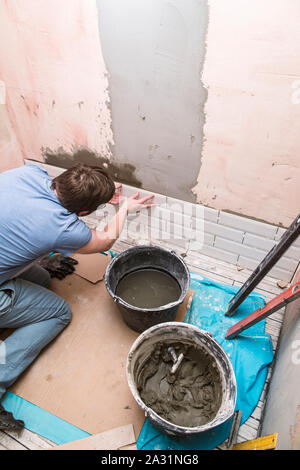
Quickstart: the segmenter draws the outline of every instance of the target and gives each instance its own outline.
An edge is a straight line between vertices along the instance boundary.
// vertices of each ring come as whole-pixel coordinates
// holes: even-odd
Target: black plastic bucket
[[[138,332],[142,332],[150,327],[160,323],[174,320],[179,306],[183,301],[188,291],[190,280],[190,275],[187,267],[182,258],[172,251],[156,246],[137,246],[124,251],[115,257],[113,259],[107,267],[104,280],[108,292],[116,303],[126,324],[132,329]],[[181,291],[180,297],[175,301],[157,308],[141,308],[130,305],[118,296],[116,294],[117,287],[120,281],[127,275],[141,269],[156,269],[164,272],[172,276],[179,284]]]
[[[127,362],[127,378],[128,384],[134,398],[145,413],[151,424],[162,432],[171,436],[183,437],[186,436],[199,435],[204,432],[215,428],[231,418],[235,410],[237,394],[237,388],[236,379],[233,367],[229,358],[224,350],[217,341],[213,339],[209,333],[193,325],[177,322],[168,322],[154,326],[141,334],[135,341],[132,346],[128,355]],[[213,362],[219,373],[221,385],[222,395],[221,403],[217,412],[213,419],[203,425],[199,425],[192,427],[186,427],[177,425],[165,419],[158,414],[150,407],[145,404],[141,397],[137,384],[144,365],[148,358],[152,356],[156,344],[161,343],[169,344],[175,341],[194,346],[205,350],[211,357]]]

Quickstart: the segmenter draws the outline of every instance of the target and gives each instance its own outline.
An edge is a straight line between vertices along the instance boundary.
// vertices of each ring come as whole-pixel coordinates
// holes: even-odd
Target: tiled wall
[[[250,269],[255,269],[274,245],[278,242],[285,229],[248,218],[171,198],[165,195],[155,194],[155,207],[143,211],[139,214],[129,216],[121,235],[121,239],[133,239],[147,243],[157,243],[162,240],[168,241],[173,245],[178,247],[182,253],[197,251],[204,255]],[[281,280],[290,281],[298,265],[300,258],[300,238],[285,253],[269,273],[273,277]],[[97,211],[90,216],[83,218],[90,227],[104,226],[115,213],[117,207],[108,204],[105,208]],[[127,185],[123,185],[122,194],[126,197],[138,191],[141,197],[152,194],[148,191],[138,189]],[[59,168],[43,164],[52,178],[63,171]]]

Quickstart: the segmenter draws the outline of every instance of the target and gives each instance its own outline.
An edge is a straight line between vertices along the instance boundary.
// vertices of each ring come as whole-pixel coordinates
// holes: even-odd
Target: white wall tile
[[[195,205],[196,208],[194,209],[192,217],[193,217],[193,226],[196,226],[200,218],[201,219],[211,222],[216,223],[218,222],[218,217],[219,211],[213,209],[198,205]]]
[[[220,211],[219,220],[219,224],[221,224],[247,232],[248,232],[268,238],[274,238],[278,228],[279,227],[260,222],[244,217]]]
[[[298,265],[299,261],[300,260],[296,260],[282,256],[276,264],[275,266],[279,268],[281,268],[291,272],[294,272]]]
[[[292,273],[296,268],[300,259],[300,248],[292,247],[286,251],[281,257],[276,264],[276,267],[284,269]],[[244,244],[261,249],[265,249],[269,252],[277,242],[273,241],[247,233],[244,239]]]
[[[276,265],[269,271],[268,276],[274,277],[275,278],[279,280],[283,280],[289,282],[291,281],[294,273],[293,271],[292,273],[281,268]]]
[[[122,195],[126,197],[129,197],[133,195],[137,192],[139,193],[139,198],[142,198],[154,194],[155,197],[154,197],[153,201],[149,201],[149,203],[157,204],[158,205],[166,207],[167,196],[152,192],[139,188],[124,184],[122,184],[121,196]]]
[[[199,204],[195,204],[169,197],[167,197],[167,208],[174,212],[179,211],[187,214],[192,216],[194,221],[194,225],[196,224],[195,219],[199,219],[198,218],[214,222],[217,222],[218,218],[219,211],[215,209],[209,208]]]
[[[300,236],[298,236],[298,237],[294,242],[292,246],[296,247],[300,247]]]
[[[276,243],[275,240],[273,240],[254,235],[250,233],[246,233],[244,239],[243,243],[246,245],[260,249],[270,251]]]
[[[241,245],[234,242],[216,237],[215,246],[221,249],[225,249],[225,250],[239,254],[240,256],[244,256],[251,259],[255,260],[260,263],[265,257],[268,254],[269,250],[260,250],[254,247],[250,247],[243,244]],[[282,256],[276,264],[277,268],[286,270],[291,273],[295,270],[298,264],[298,261]]]
[[[215,246],[220,249],[223,249],[227,251],[254,259],[258,261],[262,261],[265,256],[268,252],[269,251],[264,251],[251,247],[228,240],[217,236],[215,240]]]
[[[228,262],[229,263],[236,264],[238,257],[238,255],[212,246],[205,245],[199,250],[194,250],[201,254],[217,259]],[[187,252],[192,254],[193,250],[187,250],[189,251]]]
[[[242,242],[244,236],[244,232],[239,230],[233,229],[233,228],[211,222],[210,222],[206,220],[204,222],[204,231],[221,237],[221,238],[225,238],[234,241],[238,242]]]
[[[217,223],[216,222],[218,221],[219,213],[220,211],[217,210],[212,208],[204,207],[204,216],[205,220],[213,222]]]
[[[43,167],[43,163],[41,162],[34,161],[29,159],[24,159],[24,163],[27,164],[36,164],[38,166]]]
[[[277,279],[284,280],[290,282],[292,278],[294,270],[288,270],[281,268],[276,265],[268,272],[268,276],[273,277]],[[243,256],[239,256],[237,264],[246,268],[253,270],[255,270],[259,264],[258,260],[253,259]]]
[[[194,209],[195,204],[181,200],[167,196],[167,202],[166,200],[167,206],[167,208],[174,211],[182,211],[182,207],[185,206],[188,213],[192,213],[192,212]]]
[[[300,261],[300,246],[296,246],[293,244],[284,254],[285,257],[292,258],[292,259]]]
[[[189,215],[185,213],[177,212],[173,212],[166,208],[164,207],[159,206],[149,209],[150,216],[158,219],[162,222],[167,224],[169,220],[172,223],[183,225],[186,227],[191,228],[192,226],[192,217]]]
[[[189,247],[190,250],[199,252],[202,250],[203,246],[213,246],[214,242],[215,236],[206,232],[205,233],[201,232],[203,233],[196,232],[196,235],[194,232],[193,237],[194,238],[190,238],[190,242]]]
[[[51,178],[55,178],[55,177],[60,175],[61,174],[65,171],[65,169],[43,163],[42,165],[43,167],[47,172]]]

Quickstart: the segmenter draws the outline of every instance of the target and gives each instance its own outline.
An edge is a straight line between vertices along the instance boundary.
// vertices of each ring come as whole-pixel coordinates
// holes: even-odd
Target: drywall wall
[[[196,178],[200,168],[204,118],[203,108],[206,98],[206,92],[201,81],[201,73],[205,55],[205,40],[208,18],[207,0],[153,0],[149,1],[131,0],[97,0],[100,38],[106,65],[108,69],[115,145],[114,154],[116,161],[129,161],[136,169],[136,175],[144,188],[190,201],[196,199],[191,189],[196,183]]]
[[[205,142],[202,154],[202,163],[198,178],[198,183],[194,190],[197,196],[197,201],[214,208],[227,210],[273,223],[288,226],[299,212],[300,147],[299,132],[300,108],[300,9],[298,0],[209,0],[209,24],[207,38],[207,50],[202,79],[208,90],[208,97],[205,109],[206,120],[204,130]]]
[[[0,53],[0,79],[5,91],[5,98],[0,105],[0,136],[1,170],[18,166],[26,156],[43,161],[43,152],[51,151],[55,152],[62,147],[67,153],[80,146],[87,146],[110,158],[113,141],[109,103],[107,72],[103,59],[99,40],[96,4],[94,0],[25,0],[2,0],[0,4],[0,40],[2,45]]]

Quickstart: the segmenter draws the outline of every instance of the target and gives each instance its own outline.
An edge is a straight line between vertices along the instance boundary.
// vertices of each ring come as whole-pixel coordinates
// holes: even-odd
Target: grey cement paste
[[[222,398],[222,383],[215,359],[202,348],[176,342],[166,344],[160,342],[155,344],[152,354],[145,362],[137,379],[137,387],[144,403],[164,419],[174,424],[185,427],[196,427],[201,426],[213,420],[221,406]],[[173,362],[168,351],[168,346],[173,346],[178,357],[180,353],[184,353],[184,359],[175,374],[170,374]]]
[[[123,277],[119,282],[116,289],[116,295],[118,296],[130,305],[141,308],[156,308],[177,301],[181,294],[181,289],[176,279],[172,276],[162,271],[155,269],[142,269],[133,272]]]

